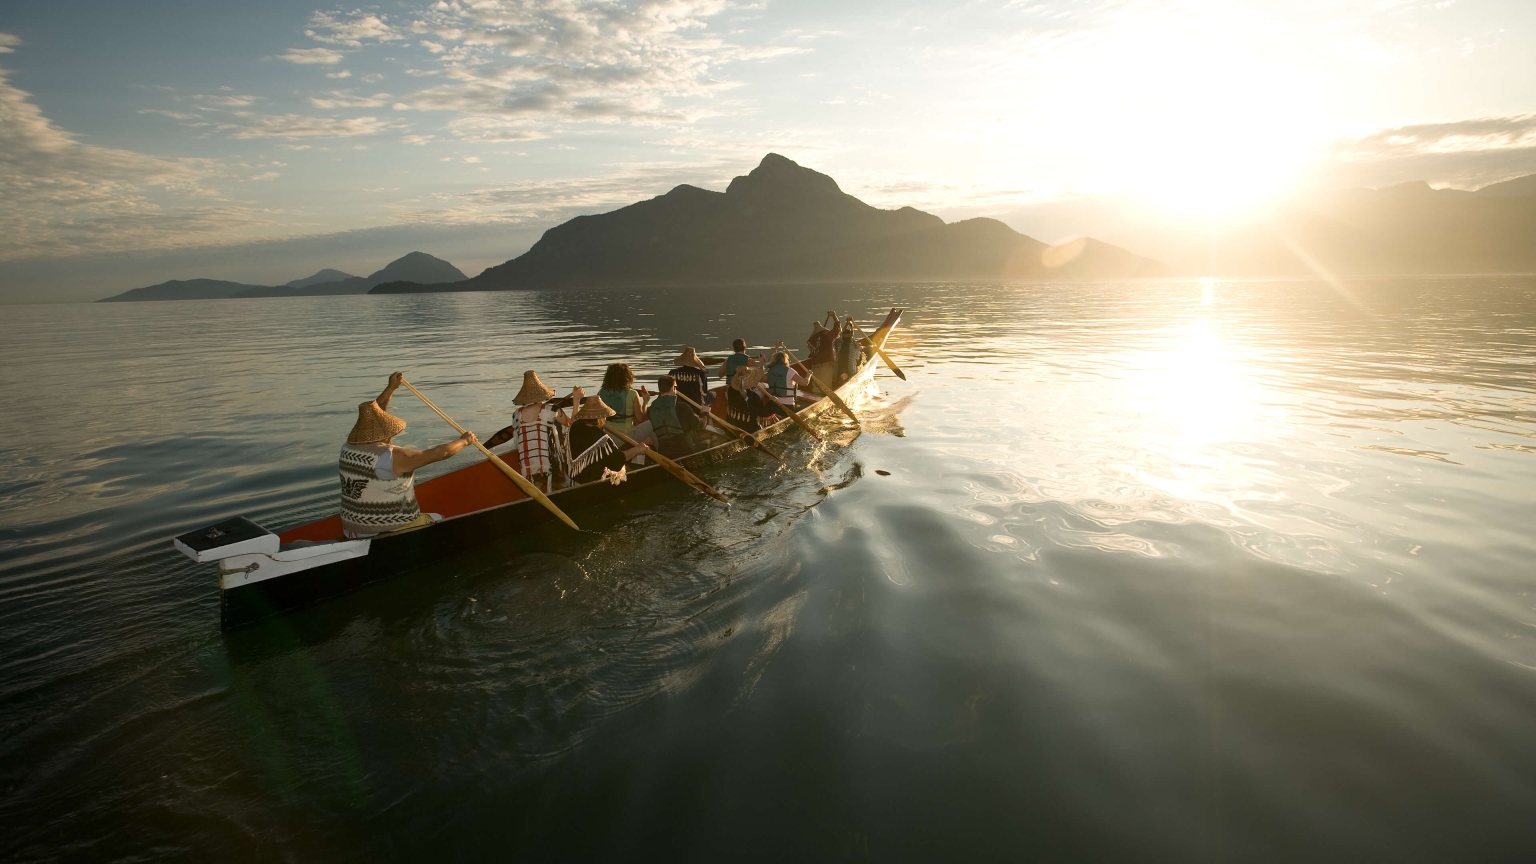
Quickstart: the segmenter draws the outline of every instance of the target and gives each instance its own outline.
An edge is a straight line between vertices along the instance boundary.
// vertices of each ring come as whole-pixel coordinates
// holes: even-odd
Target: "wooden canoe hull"
[[[238,627],[269,616],[328,599],[459,554],[468,549],[524,532],[557,520],[551,513],[528,497],[449,518],[428,527],[373,537],[366,555],[221,590],[221,626],[226,629]],[[664,483],[679,482],[657,464],[629,470],[627,482],[617,485],[598,481],[555,491],[548,496],[568,515],[621,501],[630,494]],[[676,460],[695,473],[707,466],[733,457],[751,446],[739,440],[730,440]],[[837,389],[840,395],[855,392],[870,382],[880,361],[873,355],[854,377]],[[827,398],[800,410],[799,417],[809,420],[828,410],[839,413]],[[758,432],[763,440],[796,428],[791,420],[784,418]],[[893,310],[873,337],[879,344],[899,320],[901,310]]]

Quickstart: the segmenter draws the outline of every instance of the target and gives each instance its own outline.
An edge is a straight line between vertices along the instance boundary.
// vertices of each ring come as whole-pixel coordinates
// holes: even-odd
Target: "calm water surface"
[[[1531,860],[1536,853],[1536,279],[1522,278],[1354,283],[875,286],[646,294],[516,294],[8,307],[0,352],[0,858],[266,860],[594,858],[889,860]],[[791,471],[750,453],[704,472],[735,504],[728,510],[675,484],[578,518],[585,530],[507,539],[376,587],[232,634],[219,633],[216,574],[171,552],[169,536],[239,513],[277,528],[334,511],[336,452],[356,409],[398,367],[455,418],[485,435],[505,424],[523,368],[537,367],[551,385],[595,387],[605,363],[624,358],[652,376],[687,342],[718,352],[732,337],[801,343],[813,318],[832,306],[872,323],[893,305],[911,310],[889,347],[910,374],[862,401],[863,429],[824,419],[827,443],[782,438]],[[405,392],[394,406],[412,425],[401,442],[425,447],[453,434]]]

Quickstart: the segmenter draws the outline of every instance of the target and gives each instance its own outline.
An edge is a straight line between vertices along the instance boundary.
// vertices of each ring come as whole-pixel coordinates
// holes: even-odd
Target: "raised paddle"
[[[712,497],[729,506],[729,501],[720,493],[673,460],[636,441],[625,434],[605,425],[603,430],[631,447],[643,447],[646,456],[696,490]]]
[[[890,359],[881,346],[875,344],[874,340],[854,322],[850,319],[847,319],[849,324],[862,335],[869,340],[872,348],[889,369],[901,379],[905,381],[907,378],[903,371]]]
[[[476,439],[475,446],[525,494],[539,503],[572,529],[580,531],[579,526],[530,481],[509,466]],[[402,378],[401,383],[414,394],[427,406],[461,434],[466,431],[454,421],[412,385]]]
[[[728,430],[737,434],[757,448],[763,451],[787,468],[787,463],[776,453],[756,438],[721,418],[714,415],[705,407],[681,392],[676,392],[677,396],[703,413],[704,417]]]
[[[852,419],[855,424],[859,425],[859,419],[836,393],[834,389],[827,386],[812,372],[809,364],[804,364],[808,375],[813,383],[817,385],[838,408]],[[783,350],[792,361],[797,364],[801,362],[787,346]]]

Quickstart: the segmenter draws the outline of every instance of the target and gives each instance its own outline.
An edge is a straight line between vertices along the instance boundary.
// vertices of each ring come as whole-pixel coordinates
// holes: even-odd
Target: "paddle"
[[[827,386],[812,372],[809,364],[804,364],[808,375],[813,383],[817,385],[835,405],[852,419],[855,424],[859,425],[859,419],[836,393],[834,389]],[[799,364],[799,360],[791,350],[786,347],[783,350],[794,363]]]
[[[475,446],[525,494],[535,500],[575,531],[581,528],[530,481],[509,466],[476,439]],[[412,385],[402,378],[401,383],[414,394],[427,406],[461,434],[466,431],[454,421]]]
[[[721,426],[725,429],[734,432],[750,443],[770,456],[786,467],[787,463],[776,453],[756,438],[730,423],[714,415],[705,407],[681,392],[676,392],[677,397],[691,405],[703,413],[704,418]]]
[[[798,414],[792,407],[778,403],[775,398],[765,384],[759,383],[757,387],[768,400],[784,410],[792,421],[807,434],[819,442],[823,440]]]
[[[854,322],[850,319],[847,319],[849,324],[862,335],[869,340],[872,348],[889,369],[901,379],[905,381],[907,378],[903,371],[890,359],[881,346],[875,344],[874,340]]]
[[[643,447],[646,456],[696,490],[715,498],[728,506],[730,502],[720,493],[671,459],[636,441],[625,434],[605,425],[604,430],[630,447]]]

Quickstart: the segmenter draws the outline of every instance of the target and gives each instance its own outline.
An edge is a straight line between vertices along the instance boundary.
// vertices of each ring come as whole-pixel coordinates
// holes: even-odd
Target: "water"
[[[7,308],[0,360],[0,856],[23,859],[736,858],[790,859],[1511,860],[1536,855],[1536,602],[1531,567],[1536,506],[1536,279],[1512,278],[1319,284],[1158,282],[1120,285],[878,286],[641,294],[452,295]],[[703,474],[735,502],[729,511],[675,484],[579,518],[585,530],[496,543],[420,572],[242,631],[220,634],[215,573],[170,551],[169,536],[238,513],[278,527],[331,512],[336,498],[335,453],[356,409],[397,367],[458,420],[486,435],[503,424],[524,367],[558,387],[595,386],[603,364],[621,358],[654,375],[686,341],[716,352],[732,337],[799,342],[818,313],[835,306],[874,324],[891,305],[911,310],[889,346],[910,380],[883,374],[859,429],[826,418],[827,444],[783,438],[791,471],[749,453]],[[394,405],[412,424],[401,443],[431,445],[453,434],[404,392]]]

